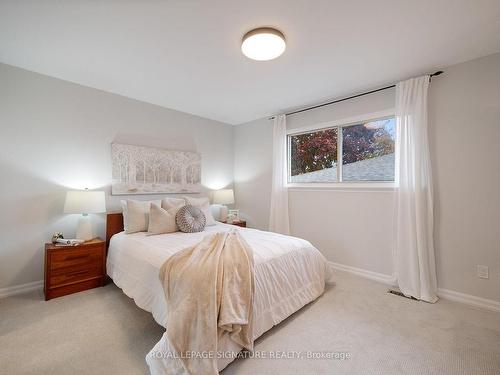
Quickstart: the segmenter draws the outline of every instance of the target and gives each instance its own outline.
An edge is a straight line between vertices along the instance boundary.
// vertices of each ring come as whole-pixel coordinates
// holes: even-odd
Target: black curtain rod
[[[348,100],[367,95],[388,89],[393,88],[397,85],[394,84],[389,86],[388,86],[362,93],[358,94],[348,97],[328,102],[313,106],[294,111],[284,114],[287,116],[293,115],[299,113],[311,110],[322,107]],[[438,71],[428,76],[430,80],[435,76],[441,75],[444,71]],[[273,116],[268,119],[270,120],[276,118]]]

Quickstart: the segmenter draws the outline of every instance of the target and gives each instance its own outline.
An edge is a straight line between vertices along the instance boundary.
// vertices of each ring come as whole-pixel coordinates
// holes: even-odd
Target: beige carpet
[[[420,374],[500,374],[500,314],[475,309],[443,300],[434,305],[413,301],[387,294],[386,286],[338,272],[336,286],[331,286],[322,297],[292,316],[258,340],[256,350],[270,355],[269,351],[288,351],[349,352],[352,357],[348,360],[328,359],[244,359],[233,362],[222,374]],[[148,374],[144,357],[162,335],[163,329],[156,324],[150,315],[140,309],[114,285],[44,302],[39,292],[0,300],[0,374]]]

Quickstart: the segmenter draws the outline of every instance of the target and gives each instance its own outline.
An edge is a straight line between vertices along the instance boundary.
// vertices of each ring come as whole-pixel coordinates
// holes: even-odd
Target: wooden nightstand
[[[77,246],[56,246],[51,243],[46,243],[45,248],[45,270],[44,291],[46,300],[105,285],[106,277],[106,250],[105,241],[98,238]]]
[[[244,220],[236,220],[231,223],[230,224],[242,227],[246,227],[246,221]]]

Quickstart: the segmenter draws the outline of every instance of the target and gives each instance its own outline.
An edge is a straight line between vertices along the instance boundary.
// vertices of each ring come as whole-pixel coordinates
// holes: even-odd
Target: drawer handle
[[[74,260],[81,259],[85,258],[90,257],[90,254],[86,254],[84,255],[72,256],[68,256],[64,259],[69,260]]]

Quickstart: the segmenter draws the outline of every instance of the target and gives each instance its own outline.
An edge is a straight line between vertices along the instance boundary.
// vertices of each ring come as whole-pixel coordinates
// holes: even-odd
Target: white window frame
[[[352,190],[369,191],[392,191],[398,186],[397,181],[384,182],[356,181],[322,182],[306,183],[294,183],[290,182],[291,172],[291,144],[290,140],[291,136],[337,128],[339,129],[337,136],[340,141],[342,138],[342,128],[372,121],[381,120],[387,118],[395,117],[395,109],[380,111],[318,124],[292,129],[287,129],[287,156],[286,160],[287,174],[287,180],[286,185],[289,190],[339,190],[354,191]],[[342,177],[342,142],[338,142],[337,153],[337,175],[340,180]],[[395,150],[398,150],[398,136],[396,136]],[[398,163],[398,155],[396,154],[396,166]],[[396,129],[397,135],[400,129]],[[395,172],[395,179],[398,177]]]

